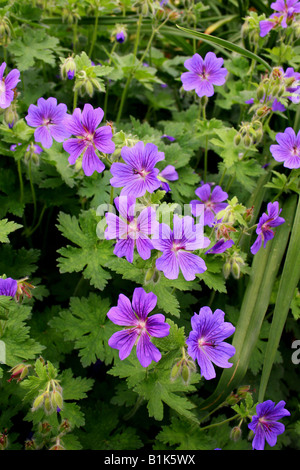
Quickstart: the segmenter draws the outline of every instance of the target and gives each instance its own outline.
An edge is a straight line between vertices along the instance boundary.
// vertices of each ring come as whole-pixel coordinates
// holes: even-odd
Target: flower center
[[[210,210],[211,212],[214,208],[214,204],[215,205],[211,200],[209,200],[205,202],[205,205],[206,209]]]
[[[0,80],[0,94],[1,96],[4,92],[5,94],[6,88],[5,83],[3,79],[1,82]]]
[[[128,235],[133,239],[137,239],[138,237],[139,230],[137,225],[137,221],[135,218],[133,221],[129,223],[128,228]]]
[[[292,148],[292,152],[291,152],[293,156],[295,156],[299,157],[299,148],[295,146]]]
[[[86,133],[85,138],[85,139],[88,143],[92,143],[94,138],[94,134],[92,133],[88,133],[90,132]]]
[[[146,322],[144,321],[140,321],[137,327],[139,335],[140,334],[141,334],[146,331],[147,331],[146,328]]]
[[[148,172],[144,169],[139,170],[135,169],[134,172],[134,174],[137,174],[140,175],[144,180],[146,177],[150,172]]]
[[[204,68],[203,70],[199,75],[199,77],[203,79],[203,80],[207,80],[209,79],[209,75],[205,70]]]
[[[171,249],[174,253],[176,253],[180,250],[185,248],[179,243],[174,241]]]
[[[203,347],[204,346],[213,346],[213,347],[215,346],[214,342],[207,342],[205,338],[203,337],[202,337],[198,339],[198,344],[199,348]]]
[[[43,125],[45,126],[49,126],[47,125],[52,124],[52,122],[51,118],[44,118],[43,121]]]

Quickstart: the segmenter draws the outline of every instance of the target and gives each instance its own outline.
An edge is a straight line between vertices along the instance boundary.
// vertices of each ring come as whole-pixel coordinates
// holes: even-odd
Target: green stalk
[[[127,94],[130,83],[132,79],[133,73],[131,72],[128,76],[121,98],[121,100],[116,120],[116,124],[118,125],[120,121],[122,115],[123,109]],[[140,35],[141,26],[143,17],[141,13],[139,16],[137,27],[136,36],[134,47],[133,56],[133,65],[134,65],[136,58],[138,47]]]
[[[91,58],[94,47],[97,37],[98,26],[99,14],[99,9],[100,8],[96,7],[95,18],[94,28],[93,33],[92,40],[89,52],[89,57]]]
[[[20,186],[20,201],[21,205],[23,203],[24,195],[24,185],[22,176],[21,167],[21,162],[19,159],[17,162],[18,173]]]
[[[269,336],[261,379],[258,399],[261,403],[263,401],[269,379],[277,350],[287,317],[294,292],[298,284],[300,276],[299,244],[300,236],[300,198],[299,198],[297,210],[295,217],[290,240],[284,266],[281,277],[271,326]],[[296,196],[290,199],[296,200]]]
[[[32,179],[31,163],[31,159],[30,158],[28,166],[29,170],[29,178],[31,190],[33,202],[34,208],[33,221],[32,225],[34,225],[36,219],[37,207],[36,196],[34,187]]]
[[[73,113],[76,107],[77,107],[78,91],[79,90],[75,90],[74,92],[73,101]]]
[[[202,410],[217,406],[219,403],[223,402],[233,389],[240,385],[248,368],[250,359],[258,339],[262,323],[268,307],[274,283],[283,257],[285,252],[290,232],[291,225],[294,215],[296,202],[294,198],[290,198],[284,206],[283,211],[286,223],[278,227],[274,239],[269,242],[265,250],[263,247],[254,257],[250,276],[243,300],[239,317],[232,343],[236,350],[236,352],[232,359],[233,366],[229,369],[225,369],[222,374],[215,392],[201,406]]]

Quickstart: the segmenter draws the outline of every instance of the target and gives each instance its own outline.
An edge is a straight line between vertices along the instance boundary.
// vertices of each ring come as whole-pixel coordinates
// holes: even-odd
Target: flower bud
[[[186,385],[189,381],[190,375],[190,370],[187,364],[183,364],[181,375],[184,382]]]
[[[20,364],[10,370],[9,372],[12,372],[11,377],[8,381],[9,382],[18,377],[17,383],[18,382],[19,382],[25,378],[28,375],[29,369],[31,366],[32,365]]]
[[[289,77],[285,79],[285,85],[287,88],[291,86],[294,82],[297,79],[294,77]]]
[[[207,105],[208,101],[208,97],[206,96],[202,96],[200,99],[200,103],[202,107],[205,107]]]
[[[237,394],[241,399],[245,398],[248,393],[249,393],[250,389],[250,385],[246,385],[244,386],[240,386],[237,390]]]
[[[5,110],[4,115],[4,120],[10,129],[13,128],[13,127],[15,123],[18,119],[18,115],[16,111],[15,104],[12,104]]]
[[[45,435],[49,433],[51,431],[52,427],[48,422],[41,422],[43,423],[39,423],[38,429],[41,434]]]
[[[8,441],[7,430],[6,430],[2,433],[0,433],[0,450],[4,450],[6,449],[8,445]]]
[[[249,147],[251,144],[252,140],[250,136],[248,135],[250,134],[246,134],[243,139],[243,143],[245,147]]]
[[[93,96],[94,89],[92,84],[90,80],[87,80],[85,84],[85,89],[87,94],[91,97]]]
[[[237,147],[239,145],[241,141],[241,137],[240,133],[239,134],[238,132],[234,138],[234,143]]]
[[[54,410],[48,393],[45,397],[44,404],[44,410],[46,414],[51,414]]]
[[[233,261],[232,266],[231,272],[235,279],[239,279],[240,275],[240,265],[235,261]]]
[[[223,274],[226,280],[229,276],[231,271],[231,264],[228,260],[223,266]]]
[[[181,370],[181,362],[182,361],[178,362],[172,367],[171,374],[171,381],[175,380],[179,375]]]
[[[259,86],[256,93],[257,100],[260,101],[262,98],[263,100],[263,98],[265,94],[265,90],[263,86]]]
[[[61,65],[61,74],[63,79],[69,79],[69,80],[73,79],[76,72],[76,64],[74,58],[71,56],[66,59],[65,59]]]
[[[230,439],[234,441],[235,442],[237,442],[241,437],[241,430],[239,426],[234,426],[236,427],[232,428],[230,435]]]
[[[44,393],[40,395],[34,400],[33,405],[31,411],[33,412],[40,408],[44,403],[44,399],[45,397]]]

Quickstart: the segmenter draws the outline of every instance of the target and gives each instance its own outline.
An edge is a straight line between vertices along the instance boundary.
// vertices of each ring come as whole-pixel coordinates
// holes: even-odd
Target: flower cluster
[[[268,19],[260,21],[260,36],[265,37],[270,31],[280,25],[283,28],[287,28],[288,24],[291,24],[298,13],[300,13],[300,2],[297,0],[277,0],[270,5],[273,10],[275,11]]]

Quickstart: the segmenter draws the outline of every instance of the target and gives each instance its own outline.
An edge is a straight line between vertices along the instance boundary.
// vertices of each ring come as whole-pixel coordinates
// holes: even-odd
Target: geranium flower
[[[157,162],[164,160],[165,157],[163,152],[159,152],[156,145],[149,143],[145,144],[140,141],[133,147],[123,147],[121,151],[121,156],[125,163],[115,162],[112,165],[110,170],[113,176],[110,182],[113,187],[122,187],[121,195],[130,195],[137,198],[142,196],[147,192],[152,193],[161,186],[161,182],[157,177],[160,171],[155,166]]]
[[[207,226],[212,227],[215,221],[215,217],[217,213],[225,209],[229,205],[223,202],[228,198],[228,194],[219,186],[215,186],[211,192],[211,185],[207,183],[195,190],[195,194],[199,197],[200,200],[192,200],[190,203],[191,207],[191,211],[194,216],[197,216],[197,205],[204,204],[204,225],[209,225]]]
[[[161,180],[161,187],[164,191],[168,192],[171,191],[168,181],[173,181],[178,180],[178,174],[173,165],[169,165],[163,169],[159,174],[157,178]]]
[[[224,241],[226,240],[222,238],[211,248],[207,251],[206,250],[205,254],[219,254],[224,252],[228,249],[232,247],[234,245],[234,241],[230,239],[231,240]]]
[[[210,240],[198,233],[200,224],[195,225],[192,217],[186,216],[182,218],[175,214],[173,220],[173,232],[169,226],[163,223],[157,227],[152,238],[152,243],[155,249],[163,252],[162,256],[156,260],[156,268],[164,273],[165,277],[169,279],[177,279],[179,275],[179,270],[181,270],[184,277],[187,281],[195,279],[195,274],[204,272],[207,268],[202,258],[192,253],[195,250],[206,247],[210,244]]]
[[[156,314],[148,317],[149,313],[155,308],[157,301],[156,295],[151,292],[147,294],[142,287],[135,289],[133,295],[132,306],[129,299],[125,295],[121,294],[119,296],[117,307],[112,307],[107,314],[108,318],[115,324],[127,327],[124,330],[114,333],[108,342],[109,346],[119,350],[119,356],[122,361],[128,357],[135,345],[137,357],[143,367],[148,367],[152,361],[158,362],[161,358],[161,354],[157,347],[152,344],[150,337],[156,337],[161,338],[169,335],[170,326],[165,321],[164,315],[160,314]]]
[[[202,307],[198,315],[195,313],[191,320],[192,329],[186,342],[188,346],[188,353],[192,358],[198,362],[202,376],[207,380],[214,379],[216,375],[213,363],[222,368],[230,368],[233,364],[228,362],[228,359],[232,357],[235,353],[235,348],[231,345],[224,342],[224,340],[233,334],[235,330],[234,326],[228,322],[224,322],[224,318],[225,314],[222,310],[218,309],[213,313],[209,307]]]
[[[284,223],[286,220],[279,216],[280,212],[281,214],[282,209],[279,210],[279,203],[276,201],[273,203],[270,202],[267,206],[267,213],[263,213],[259,220],[258,227],[257,225],[256,232],[258,235],[257,239],[251,247],[251,253],[256,254],[261,247],[262,243],[264,243],[264,249],[268,241],[274,237],[274,233],[271,229]]]
[[[86,176],[91,176],[96,170],[99,174],[105,169],[105,165],[99,158],[96,153],[96,149],[105,154],[112,154],[115,149],[115,145],[112,139],[112,130],[110,126],[106,126],[98,127],[104,116],[104,111],[99,107],[94,109],[91,104],[85,104],[82,113],[79,107],[75,109],[72,115],[67,115],[64,122],[65,126],[69,133],[77,137],[69,139],[63,143],[63,149],[71,155],[68,160],[70,164],[74,164],[78,157],[83,154],[82,161],[82,168]]]
[[[294,169],[300,168],[300,130],[297,135],[294,130],[290,127],[282,133],[278,133],[276,136],[276,140],[279,145],[274,144],[270,146],[270,150],[274,159],[279,162],[284,162],[283,166],[287,168]]]
[[[263,37],[267,35],[271,29],[275,28],[279,23],[283,28],[287,28],[287,20],[292,20],[295,14],[300,13],[300,2],[297,0],[278,0],[271,4],[271,8],[276,11],[268,19],[260,22],[260,36]]]
[[[0,295],[14,297],[16,294],[18,285],[16,280],[9,278],[4,279],[0,278]]]
[[[71,135],[64,125],[64,121],[67,111],[67,107],[65,104],[61,103],[57,105],[57,101],[55,97],[51,97],[46,100],[43,98],[39,98],[36,105],[31,104],[28,109],[28,114],[25,118],[29,126],[37,128],[34,133],[35,141],[40,143],[46,148],[50,148],[53,143],[53,139],[58,142],[62,142]]]
[[[128,262],[133,263],[134,250],[135,246],[141,258],[145,260],[150,258],[153,247],[151,240],[149,239],[149,235],[152,234],[157,224],[156,219],[156,214],[154,209],[150,207],[143,209],[139,215],[135,218],[135,211],[136,199],[131,197],[122,196],[114,200],[116,206],[121,216],[119,217],[112,213],[105,214],[108,226],[105,231],[105,237],[107,240],[118,239],[114,249],[114,254],[119,257],[125,256]]]
[[[3,77],[6,66],[6,62],[3,62],[0,67],[0,108],[5,109],[9,107],[11,103],[14,99],[14,89],[19,81],[20,71],[16,69],[11,70],[5,78]]]
[[[194,90],[199,97],[205,96],[210,97],[214,94],[214,85],[220,86],[224,84],[226,80],[227,70],[222,67],[224,61],[223,58],[217,58],[214,52],[208,52],[204,59],[198,54],[194,54],[192,58],[186,60],[184,63],[185,68],[189,70],[189,72],[184,72],[181,76],[181,80],[183,84],[183,88],[187,91]]]
[[[265,440],[272,447],[276,444],[278,435],[282,434],[285,430],[285,426],[281,423],[276,422],[280,419],[286,416],[290,416],[290,412],[286,409],[284,407],[286,403],[284,401],[280,401],[277,405],[272,400],[269,400],[257,405],[256,410],[257,415],[253,416],[251,423],[248,424],[248,428],[254,432],[254,438],[252,442],[252,448],[255,450],[264,450]]]

